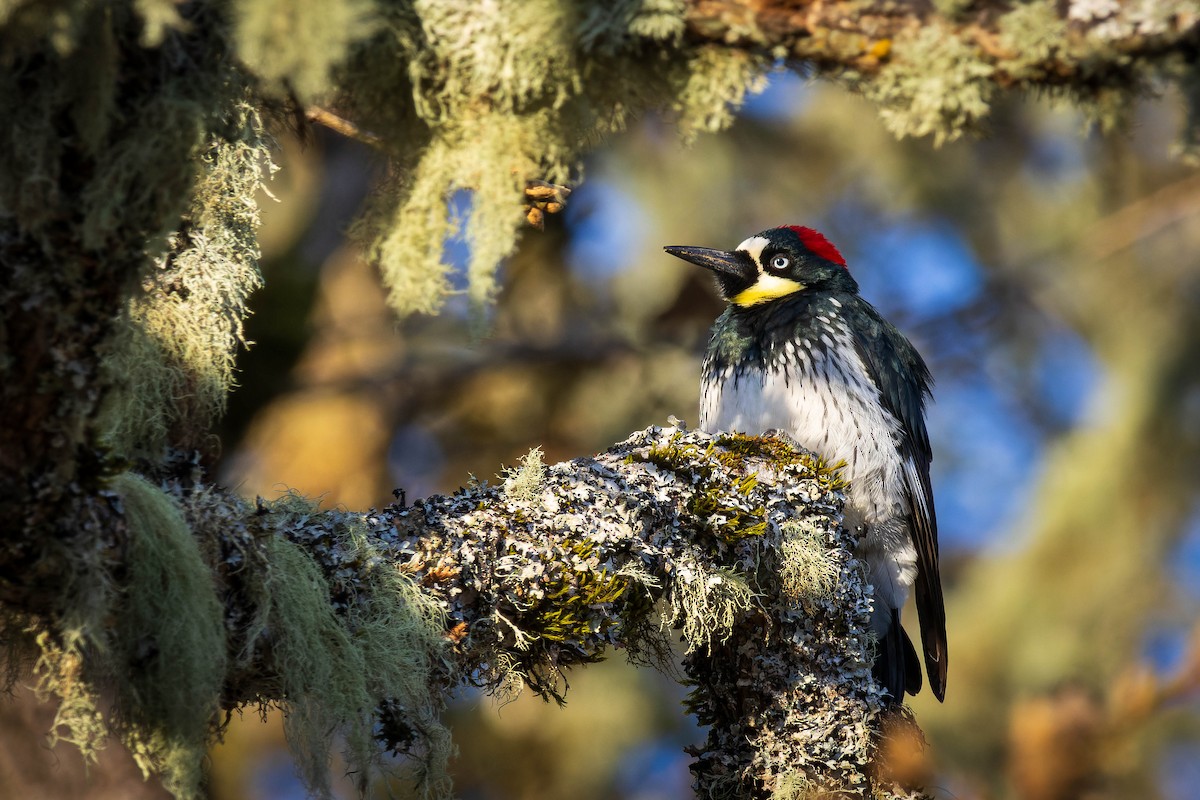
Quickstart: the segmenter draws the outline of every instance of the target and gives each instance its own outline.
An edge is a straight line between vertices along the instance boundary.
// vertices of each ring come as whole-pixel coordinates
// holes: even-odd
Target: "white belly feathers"
[[[799,352],[804,354],[803,368],[785,372],[779,367],[766,373],[735,374],[731,368],[707,376],[702,388],[700,426],[707,432],[732,431],[757,435],[774,428],[786,431],[802,446],[823,457],[830,464],[845,462],[845,476],[849,483],[844,523],[849,527],[868,526],[857,555],[867,563],[871,581],[881,602],[871,624],[881,636],[891,622],[889,609],[902,607],[916,575],[916,553],[903,518],[907,513],[902,474],[904,467],[894,441],[900,426],[894,417],[881,405],[859,358],[836,364],[818,350],[809,350],[802,341],[786,358],[796,365]]]
[[[829,463],[846,462],[846,477],[850,483],[848,511],[861,518],[855,522],[874,524],[905,514],[903,506],[902,466],[895,442],[900,425],[879,403],[876,389],[870,384],[862,362],[850,348],[851,358],[834,362],[822,348],[812,348],[807,339],[785,345],[790,351],[765,373],[735,373],[731,367],[707,376],[702,389],[700,424],[705,431],[736,431],[756,435],[772,428],[786,431],[802,446],[820,455]],[[784,371],[778,362],[793,364],[791,371]]]

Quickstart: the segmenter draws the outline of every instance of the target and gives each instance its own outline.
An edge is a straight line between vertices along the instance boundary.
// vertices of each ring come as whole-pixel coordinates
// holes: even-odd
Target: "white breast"
[[[879,402],[877,391],[870,382],[863,364],[848,341],[832,342],[828,349],[812,347],[808,341],[791,342],[782,361],[793,364],[792,370],[772,369],[763,374],[757,371],[736,373],[731,367],[706,376],[702,389],[700,424],[705,431],[736,431],[755,435],[771,429],[785,430],[802,446],[822,456],[829,463],[845,462],[845,476],[850,483],[847,511],[858,517],[854,524],[883,522],[903,514],[902,462],[895,446],[900,424]],[[835,360],[826,355],[829,351],[848,354],[846,358]]]

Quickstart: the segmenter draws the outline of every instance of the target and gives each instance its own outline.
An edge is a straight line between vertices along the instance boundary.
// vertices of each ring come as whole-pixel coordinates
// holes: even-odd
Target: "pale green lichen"
[[[433,694],[429,674],[445,650],[443,613],[439,605],[369,547],[361,520],[351,520],[337,536],[336,545],[360,570],[356,578],[367,590],[340,614],[330,599],[331,585],[313,557],[298,545],[279,537],[269,542],[267,634],[271,637],[270,652],[285,711],[285,731],[307,788],[317,796],[329,797],[329,753],[335,737],[342,739],[350,767],[363,781],[384,767],[375,737],[379,709],[385,702],[404,711],[404,724],[419,732],[423,747],[418,777],[427,794],[442,796],[450,791],[446,768],[452,749],[449,733],[436,718],[443,699]],[[314,510],[304,499],[291,494],[272,506],[283,513],[303,515]]]
[[[841,565],[826,544],[824,532],[809,520],[785,522],[781,527],[782,537],[779,549],[781,562],[779,572],[781,587],[785,595],[796,602],[804,598],[823,598],[831,596],[841,570]]]
[[[277,93],[293,92],[301,101],[310,102],[327,94],[333,89],[332,79],[335,68],[346,58],[354,44],[368,37],[375,29],[374,3],[369,0],[242,0],[231,5],[235,16],[234,38],[239,58]]]
[[[774,784],[771,791],[770,800],[807,800],[817,795],[816,788],[808,777],[801,772],[786,772],[776,777]]]
[[[186,24],[180,14],[177,0],[133,0],[134,8],[142,19],[143,28],[139,43],[145,47],[159,47],[168,33],[172,31],[180,31],[186,28]]]
[[[110,483],[122,500],[129,537],[127,556],[128,577],[113,614],[116,623],[106,653],[95,653],[115,680],[120,701],[116,727],[145,776],[160,774],[165,787],[178,799],[200,796],[201,767],[211,731],[215,725],[226,667],[223,610],[209,569],[175,499],[138,475],[123,472]]]
[[[165,446],[200,448],[212,422],[224,411],[227,394],[234,385],[236,351],[246,345],[243,322],[248,313],[248,296],[261,285],[256,237],[259,221],[257,195],[272,167],[269,145],[256,111],[245,102],[235,109],[228,136],[214,136],[200,159],[203,172],[185,223],[170,239],[171,249],[158,261],[122,314],[109,356],[104,363],[106,381],[113,387],[107,396],[101,422],[106,443],[123,455],[157,458]]]
[[[470,247],[466,291],[477,314],[489,305],[495,293],[494,269],[516,247],[518,230],[524,223],[523,188],[526,181],[544,173],[551,181],[566,182],[565,168],[538,167],[532,152],[545,143],[546,113],[528,116],[494,112],[473,118],[465,124],[441,129],[422,154],[402,192],[403,200],[389,213],[375,218],[381,232],[368,253],[380,266],[392,303],[402,313],[435,313],[453,290],[448,274],[451,267],[442,261],[447,240],[460,236]],[[465,220],[455,219],[450,203],[454,192],[469,191],[470,209]]]
[[[9,123],[0,130],[0,144],[7,157],[0,162],[0,207],[46,250],[51,260],[60,253],[62,270],[73,264],[81,246],[113,263],[141,263],[162,251],[162,238],[177,226],[179,216],[186,208],[196,176],[194,159],[204,144],[206,131],[216,126],[241,84],[222,58],[211,58],[200,67],[183,71],[174,66],[195,56],[189,49],[218,48],[219,31],[197,26],[187,38],[169,36],[160,48],[144,51],[127,36],[141,27],[134,10],[126,4],[63,3],[55,13],[47,13],[41,4],[21,3],[0,24],[0,49],[16,61],[0,75],[0,109]],[[69,238],[58,228],[66,218],[76,220]]]
[[[161,489],[133,473],[121,473],[109,482],[123,508],[128,534],[125,578],[119,586],[98,562],[81,564],[70,585],[86,589],[52,630],[33,626],[39,653],[34,669],[39,695],[55,694],[60,702],[49,740],[75,743],[87,760],[94,758],[108,733],[116,733],[125,743],[145,776],[157,774],[176,799],[200,797],[201,766],[216,719],[226,663],[222,606],[211,573],[177,503]],[[101,710],[102,691],[114,687],[118,706],[109,720]]]
[[[446,240],[460,234],[470,247],[465,290],[478,316],[495,296],[495,267],[513,251],[525,225],[523,187],[534,178],[562,184],[578,178],[583,154],[600,139],[649,109],[674,107],[685,135],[722,127],[767,65],[764,59],[726,48],[689,46],[680,38],[686,8],[679,2],[619,2],[603,12],[560,0],[504,0],[484,5],[420,2],[388,9],[384,21],[387,37],[373,39],[373,48],[349,64],[343,79],[355,88],[344,97],[356,117],[362,119],[407,168],[359,230],[372,259],[380,265],[393,304],[400,312],[435,312],[454,291],[443,255]],[[408,93],[377,94],[368,83],[378,83],[381,69],[412,88]],[[458,191],[470,192],[470,211],[461,229],[450,213],[450,199]],[[407,65],[403,75],[395,74],[395,62]]]
[[[535,500],[539,495],[544,485],[546,474],[546,468],[542,452],[540,447],[535,447],[522,457],[517,468],[507,471],[504,481],[504,490],[507,497],[511,500],[519,502],[529,502]]]
[[[685,559],[678,564],[667,591],[668,610],[666,616],[671,624],[681,624],[687,654],[702,648],[710,650],[713,642],[727,640],[739,615],[750,608],[756,595],[745,577],[729,569],[708,570],[697,561]]]
[[[678,124],[685,141],[693,139],[701,133],[716,133],[731,124],[735,113],[747,95],[760,93],[767,85],[766,70],[769,65],[763,57],[751,53],[704,48],[698,51],[688,65],[688,79],[679,92],[673,106],[678,114]],[[714,98],[720,98],[720,102],[713,102]]]
[[[59,0],[52,4],[34,0],[0,0],[0,24],[13,33],[13,39],[20,40],[30,46],[45,38],[57,55],[65,55],[71,52],[88,31],[86,24],[89,3],[85,0]]]
[[[1001,45],[1014,55],[1003,62],[1003,68],[1014,80],[1029,76],[1031,68],[1044,64],[1058,51],[1065,46],[1068,25],[1059,15],[1053,4],[1036,0],[1015,7],[999,19],[999,37]]]
[[[53,696],[59,702],[48,736],[48,746],[53,747],[60,741],[70,743],[77,747],[86,762],[92,762],[102,747],[110,729],[99,707],[99,689],[84,672],[85,656],[92,644],[90,638],[102,629],[93,625],[74,622],[61,626],[53,636],[47,629],[35,633],[38,653],[33,669],[36,695],[44,701]]]
[[[923,27],[917,34],[896,39],[892,59],[873,80],[862,86],[863,93],[880,105],[880,115],[888,129],[897,136],[932,136],[936,146],[952,141],[973,130],[989,111],[994,85],[989,79],[994,70],[978,50],[941,26],[933,24]]]
[[[444,699],[431,674],[447,667],[443,608],[378,552],[361,517],[352,514],[326,518],[319,546],[345,566],[350,583],[342,587],[309,550],[274,532],[250,537],[263,556],[248,563],[241,553],[238,570],[253,569],[252,604],[250,621],[231,625],[214,583],[215,570],[186,521],[193,501],[184,506],[161,488],[130,472],[109,481],[128,529],[127,570],[119,584],[106,564],[88,560],[67,581],[80,595],[58,624],[34,624],[37,689],[61,698],[51,740],[74,742],[88,759],[93,757],[110,733],[120,737],[145,775],[158,775],[169,792],[181,800],[200,796],[204,755],[218,727],[218,711],[230,673],[249,668],[262,676],[247,699],[283,706],[286,731],[304,782],[315,796],[330,797],[330,750],[335,740],[344,744],[347,762],[364,783],[381,771],[393,771],[383,758],[378,736],[385,716],[411,734],[412,755],[418,759],[416,779],[430,797],[450,794],[446,766],[453,749],[449,734],[438,718]],[[289,494],[255,516],[272,530],[303,531],[316,512],[313,503]],[[114,687],[116,700],[112,715],[102,712],[102,691]],[[227,521],[233,527],[246,524],[241,516]]]
[[[684,18],[687,8],[683,0],[642,0],[636,4],[636,10],[629,22],[628,27],[630,35],[660,41],[678,40],[686,30]],[[594,9],[600,13],[606,13],[607,9],[598,4]]]

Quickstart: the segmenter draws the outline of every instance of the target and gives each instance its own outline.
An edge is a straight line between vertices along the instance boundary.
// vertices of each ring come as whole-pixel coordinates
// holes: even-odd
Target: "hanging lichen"
[[[140,476],[125,472],[110,481],[117,501],[122,505],[128,532],[126,564],[118,580],[95,555],[80,554],[68,583],[85,592],[61,623],[48,628],[40,620],[29,624],[40,654],[34,668],[39,693],[60,699],[50,743],[60,740],[75,743],[87,759],[94,758],[108,734],[115,733],[124,741],[145,776],[158,775],[176,799],[199,797],[202,764],[215,721],[227,666],[222,603],[218,600],[210,566],[206,563],[176,501]],[[118,701],[112,714],[105,714],[102,695],[112,688]]]
[[[242,0],[232,4],[235,20],[233,35],[239,57],[257,75],[264,80],[269,91],[280,94],[293,91],[301,101],[312,102],[333,90],[332,72],[347,56],[353,44],[364,38],[373,30],[376,19],[372,0]]]
[[[274,169],[258,113],[244,101],[233,108],[226,132],[214,134],[199,158],[201,173],[192,204],[179,230],[169,238],[170,248],[154,265],[120,319],[110,355],[105,362],[110,389],[104,411],[105,441],[122,455],[157,458],[166,446],[203,450],[210,425],[224,410],[227,395],[235,383],[235,358],[239,348],[246,345],[243,322],[248,313],[248,296],[261,285],[256,237],[259,221],[257,198],[265,175]]]
[[[602,12],[565,0],[509,0],[489,4],[411,3],[388,7],[382,24],[386,31],[351,62],[342,77],[343,102],[408,167],[361,229],[389,287],[392,305],[402,312],[435,312],[453,290],[443,252],[447,238],[461,234],[470,247],[466,292],[477,311],[485,308],[495,294],[495,268],[515,247],[524,222],[522,188],[533,179],[562,183],[578,178],[583,154],[599,140],[650,109],[673,108],[685,134],[719,129],[731,122],[731,112],[764,71],[766,59],[734,50],[686,45],[680,36],[685,8],[682,3],[623,0]],[[451,196],[462,189],[470,192],[470,213],[461,232],[449,209]],[[399,84],[412,91],[382,95],[370,84],[389,65]],[[407,65],[401,76],[395,64]]]
[[[420,782],[433,797],[448,793],[447,763],[452,749],[449,733],[437,719],[444,698],[435,695],[430,672],[445,650],[443,611],[392,565],[381,559],[369,544],[361,521],[351,517],[345,523],[314,532],[307,523],[315,507],[298,496],[288,495],[268,508],[302,528],[306,543],[319,533],[329,551],[339,553],[356,586],[353,602],[342,601],[306,548],[279,536],[269,540],[265,592],[267,599],[260,635],[269,636],[272,671],[281,683],[271,694],[284,698],[284,729],[306,786],[318,797],[329,797],[329,753],[336,736],[344,742],[347,761],[364,786],[383,765],[375,733],[383,703],[403,711],[403,723],[420,733]]]
[[[227,671],[222,602],[217,597],[213,575],[176,501],[141,477],[126,472],[112,481],[123,503],[129,532],[128,577],[115,610],[116,623],[111,642],[112,671],[122,701],[116,724],[144,775],[161,774],[165,787],[177,798],[198,797],[202,762],[219,707],[220,691]]]

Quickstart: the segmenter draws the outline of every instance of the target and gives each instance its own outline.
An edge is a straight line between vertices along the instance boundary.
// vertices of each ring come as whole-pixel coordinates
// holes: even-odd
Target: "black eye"
[[[770,261],[769,265],[772,270],[779,271],[785,270],[790,264],[790,260],[785,255],[775,255]]]

